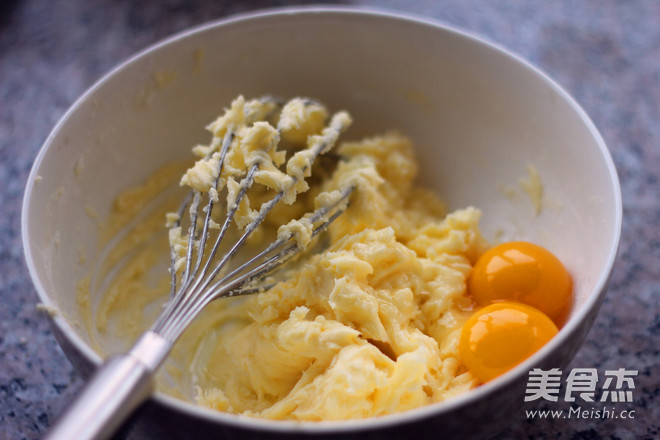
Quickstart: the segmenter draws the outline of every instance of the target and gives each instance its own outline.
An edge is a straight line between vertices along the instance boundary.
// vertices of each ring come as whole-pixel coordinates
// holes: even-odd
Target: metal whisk
[[[255,230],[262,224],[269,213],[305,175],[309,175],[311,165],[319,155],[327,152],[336,142],[338,135],[347,128],[348,118],[335,116],[315,144],[309,147],[309,161],[269,200],[264,202],[248,224],[240,230],[240,235],[224,254],[219,253],[226,240],[239,206],[255,182],[255,176],[263,164],[257,161],[249,166],[242,175],[235,199],[218,208],[217,191],[222,180],[223,168],[228,153],[237,143],[235,130],[227,130],[218,146],[220,155],[213,190],[207,193],[197,190],[191,191],[181,204],[171,228],[181,228],[181,218],[188,212],[190,218],[183,271],[178,277],[180,260],[175,246],[171,243],[171,291],[169,300],[151,328],[141,336],[127,354],[110,357],[98,370],[74,402],[46,435],[46,439],[103,439],[111,437],[123,423],[153,392],[153,375],[168,355],[173,345],[194,318],[213,300],[256,293],[266,289],[260,282],[306,247],[298,241],[292,232],[285,230],[263,249],[234,267],[229,264]],[[318,235],[345,210],[355,186],[347,185],[326,203],[301,218],[310,229],[310,237]],[[269,111],[255,111],[245,115],[246,122],[253,123],[271,116]],[[224,221],[218,224],[213,221],[212,213],[219,208],[225,209]],[[282,103],[265,96],[260,102],[272,104],[266,108],[281,108]]]

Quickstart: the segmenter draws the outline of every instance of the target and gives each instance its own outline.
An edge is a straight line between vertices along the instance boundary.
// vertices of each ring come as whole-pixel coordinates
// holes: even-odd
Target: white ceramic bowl
[[[104,217],[117,193],[142,181],[162,165],[189,156],[189,146],[208,139],[204,128],[238,93],[250,97],[268,93],[286,97],[301,95],[315,97],[334,109],[348,109],[356,121],[347,138],[397,129],[414,139],[421,167],[421,181],[436,191],[453,208],[475,205],[484,211],[483,228],[488,237],[502,230],[506,236],[534,241],[552,249],[571,271],[575,282],[575,302],[570,318],[557,337],[524,363],[492,382],[448,402],[375,419],[320,423],[294,423],[249,419],[199,408],[163,395],[155,395],[139,417],[139,428],[158,438],[200,438],[242,435],[271,438],[295,435],[377,437],[385,433],[394,437],[481,437],[496,431],[520,416],[527,373],[533,366],[565,366],[583,341],[599,308],[617,250],[622,212],[619,186],[613,162],[601,137],[585,113],[558,85],[532,66],[504,50],[482,40],[434,22],[384,12],[330,8],[307,8],[269,11],[219,21],[183,32],[143,51],[102,78],[73,105],[47,139],[35,163],[27,186],[23,215],[23,237],[27,262],[41,301],[60,310],[53,318],[55,334],[73,363],[86,375],[101,358],[87,345],[88,335],[76,323],[81,321],[75,299],[76,283],[96,261],[79,262],[79,252],[92,257],[97,245],[97,222],[86,213],[90,208]],[[516,188],[529,162],[538,169],[544,188],[544,206],[538,217],[522,191],[518,199],[506,196],[506,188]]]

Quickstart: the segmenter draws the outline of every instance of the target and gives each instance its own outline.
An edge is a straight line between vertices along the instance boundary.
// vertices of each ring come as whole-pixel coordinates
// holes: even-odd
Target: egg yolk
[[[572,279],[562,263],[551,252],[540,246],[531,243],[518,241],[500,244],[488,250],[478,259],[468,280],[468,291],[478,305],[484,306],[499,301],[516,301],[532,306],[548,315],[558,325],[562,325],[566,318],[572,301]]]
[[[472,374],[482,382],[486,382],[504,373],[523,361],[539,349],[558,333],[556,325],[545,314],[534,308],[521,303],[509,302],[499,302],[487,306],[477,311],[468,319],[463,327],[459,344],[459,348],[464,364]]]

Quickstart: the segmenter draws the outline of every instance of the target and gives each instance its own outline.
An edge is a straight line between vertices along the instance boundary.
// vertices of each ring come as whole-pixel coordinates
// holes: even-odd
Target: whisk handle
[[[149,397],[153,387],[151,373],[145,365],[135,358],[129,355],[110,358],[104,365],[100,367],[77,398],[47,434],[45,439],[49,440],[92,439],[103,439],[110,438],[135,409]]]
[[[146,401],[153,391],[153,374],[169,351],[169,344],[160,346],[147,343],[154,341],[147,333],[135,346],[129,354],[110,357],[95,373],[82,391],[44,437],[45,440],[100,440],[110,438],[139,406]]]

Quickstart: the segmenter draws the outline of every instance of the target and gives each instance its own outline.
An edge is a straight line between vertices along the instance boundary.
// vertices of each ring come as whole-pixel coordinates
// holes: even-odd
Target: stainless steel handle
[[[124,422],[153,392],[153,374],[170,350],[170,344],[155,333],[147,332],[128,354],[112,357],[100,367],[71,405],[44,437],[47,440],[100,440],[110,438],[121,426]]]
[[[153,386],[152,375],[148,368],[139,360],[129,354],[112,358],[103,365],[99,369],[73,403],[47,434],[45,438],[50,440],[93,439],[109,439],[134,410],[150,396]]]

